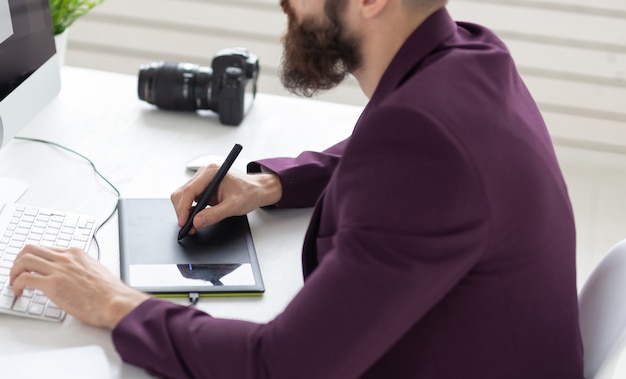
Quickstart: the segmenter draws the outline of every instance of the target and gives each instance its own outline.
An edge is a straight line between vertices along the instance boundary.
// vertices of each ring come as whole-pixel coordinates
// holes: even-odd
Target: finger
[[[185,199],[184,194],[180,193],[175,193],[171,195],[171,200],[177,217],[177,221],[178,225],[182,227],[186,222],[190,214],[190,206],[191,202]]]
[[[50,260],[41,257],[37,255],[31,254],[26,254],[17,258],[13,263],[10,273],[10,284],[12,284],[17,277],[23,273],[36,272],[42,275],[49,275],[52,271],[52,264]]]
[[[15,278],[12,284],[13,292],[15,297],[20,297],[23,293],[24,289],[29,288],[41,290],[44,294],[47,292],[46,288],[45,277],[35,272],[24,272]]]
[[[29,288],[43,289],[40,285],[41,278],[42,279],[53,271],[51,261],[48,260],[36,255],[29,254],[23,256],[18,260],[16,259],[11,269],[10,273],[9,284],[13,287],[14,295],[17,297],[21,296],[24,288],[28,287]]]
[[[193,221],[194,228],[199,229],[215,224],[219,222],[228,217],[236,215],[232,208],[231,202],[225,201],[212,206],[207,208],[199,212],[196,216]]]
[[[201,190],[198,190],[199,186],[194,184],[192,179],[185,185],[174,192],[171,196],[171,200],[177,217],[178,225],[182,227],[187,221],[191,212],[193,203],[198,197]]]
[[[177,218],[178,225],[181,226],[185,225],[191,213],[193,202],[200,198],[200,197],[214,176],[218,166],[214,165],[210,165],[200,169],[187,183],[175,191],[171,196],[171,200],[174,207]]]
[[[49,248],[37,246],[36,245],[26,244],[22,249],[18,255],[16,256],[16,260],[25,255],[35,255],[47,260],[53,260],[55,253],[61,251],[60,249],[56,248]]]
[[[19,274],[26,271],[34,271],[42,273],[47,273],[51,266],[50,262],[51,262],[57,258],[54,257],[62,251],[57,249],[54,250],[42,247],[31,245],[26,245],[15,258],[10,273],[10,283]]]

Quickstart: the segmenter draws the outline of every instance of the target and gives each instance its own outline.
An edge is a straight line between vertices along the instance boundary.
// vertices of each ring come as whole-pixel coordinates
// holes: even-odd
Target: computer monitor
[[[0,0],[0,149],[4,146],[46,106],[60,92],[60,65],[54,42],[54,35],[48,0]],[[10,186],[21,184],[6,178],[0,178],[0,192],[10,192]],[[0,206],[5,199],[0,198]]]

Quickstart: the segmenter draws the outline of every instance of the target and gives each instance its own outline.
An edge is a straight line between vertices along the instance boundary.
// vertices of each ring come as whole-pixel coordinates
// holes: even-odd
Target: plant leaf
[[[55,34],[59,34],[66,30],[70,26],[79,18],[89,12],[93,8],[102,3],[105,0],[49,0],[49,4],[51,12],[53,25]]]

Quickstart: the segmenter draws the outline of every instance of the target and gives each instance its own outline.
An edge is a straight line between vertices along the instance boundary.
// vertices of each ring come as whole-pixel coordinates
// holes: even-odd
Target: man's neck
[[[382,77],[393,59],[408,38],[429,16],[441,7],[425,10],[408,12],[400,5],[390,8],[379,17],[366,24],[365,28],[362,34],[362,66],[356,70],[352,74],[357,80],[363,92],[368,98],[372,97]]]

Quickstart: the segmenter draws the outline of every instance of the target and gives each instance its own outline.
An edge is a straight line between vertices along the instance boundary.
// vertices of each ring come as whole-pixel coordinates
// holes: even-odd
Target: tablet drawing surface
[[[206,295],[239,295],[243,294],[258,295],[265,291],[247,217],[239,216],[228,218],[215,225],[202,229],[178,242],[177,237],[180,228],[177,224],[175,212],[169,199],[150,199],[121,198],[119,203],[120,272],[122,280],[130,286],[145,292],[166,295],[180,294],[185,296],[191,292],[197,292]]]

